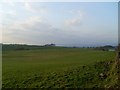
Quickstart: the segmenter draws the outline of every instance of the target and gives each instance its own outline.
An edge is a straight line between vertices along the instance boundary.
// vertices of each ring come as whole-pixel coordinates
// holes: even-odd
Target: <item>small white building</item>
[[[115,51],[114,47],[113,49],[108,49],[108,51]]]

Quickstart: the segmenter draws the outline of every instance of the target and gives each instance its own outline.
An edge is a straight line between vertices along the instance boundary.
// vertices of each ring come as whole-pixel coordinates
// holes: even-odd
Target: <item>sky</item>
[[[5,43],[9,43],[16,44],[14,43],[21,44],[28,44],[41,45],[53,43],[59,46],[91,46],[112,45],[117,45],[118,41],[118,3],[116,2],[3,2],[0,6],[1,6],[0,11],[1,22],[0,23],[0,27],[2,27],[2,31],[0,28],[0,34],[2,35],[2,39],[0,42]]]

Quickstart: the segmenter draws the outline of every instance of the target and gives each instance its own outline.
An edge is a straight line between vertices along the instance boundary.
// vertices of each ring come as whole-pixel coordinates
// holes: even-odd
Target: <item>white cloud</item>
[[[10,6],[14,7],[15,6],[14,2],[9,1],[7,2]]]
[[[12,19],[16,17],[17,15],[16,9],[13,8],[15,8],[14,5],[16,5],[12,2],[9,1],[7,2],[0,3],[2,4],[0,10],[0,17],[1,17],[3,22],[8,23],[11,18],[11,22],[12,20]]]
[[[66,31],[55,28],[50,24],[46,22],[40,17],[36,16],[37,17],[31,17],[22,22],[15,22],[10,25],[5,25],[3,31],[3,43],[20,43],[35,44],[41,44],[54,43],[58,44],[63,43],[67,42],[65,43],[72,41],[70,40],[74,40],[68,37],[71,37],[70,33],[69,33]]]
[[[8,2],[8,0],[0,3],[5,4],[6,4],[13,7],[15,6],[15,2],[14,2],[10,0]]]
[[[65,25],[70,26],[74,26],[82,24],[82,23],[81,19],[75,18],[68,20],[65,21]]]
[[[7,11],[0,10],[0,18],[1,16],[0,21],[1,19],[3,24],[4,22],[7,23],[9,22],[10,18],[14,18],[17,16],[17,15],[16,11],[10,10],[5,10]],[[13,21],[12,19],[10,20]],[[6,22],[6,20],[7,20],[7,21]]]
[[[25,9],[32,12],[36,12],[36,10],[31,7],[33,6],[29,5],[31,4],[26,2],[24,3],[25,5]]]
[[[16,16],[17,15],[16,11],[10,10],[12,11],[7,11],[4,13],[12,16]]]
[[[35,6],[32,6],[32,3],[24,2],[25,9],[31,12],[36,13],[46,13],[48,10],[45,8],[35,8]]]
[[[85,18],[85,13],[79,10],[72,10],[71,9],[70,14],[74,14],[74,16],[72,18],[65,20],[64,24],[67,26],[78,26],[82,24],[83,22],[84,16]]]
[[[50,24],[48,24],[42,20],[42,18],[38,16],[34,16],[36,17],[31,17],[22,22],[15,22],[11,24],[7,25],[3,25],[3,42],[8,42],[12,43],[13,42],[18,43],[18,42],[22,43],[20,42],[24,43],[22,42],[26,43],[24,42],[29,43],[33,43],[31,42],[35,43],[34,42],[38,43],[39,42],[38,38],[39,39],[38,37],[41,37],[43,41],[43,37],[47,37],[52,35],[53,28],[52,27]]]
[[[44,21],[44,20],[39,17],[35,16],[37,17],[31,17],[23,22],[16,22],[10,25],[6,26],[4,26],[3,33],[3,43],[17,43],[34,44],[41,44],[54,43],[58,45],[66,45],[70,46],[77,45],[85,45],[89,44],[94,45],[96,43],[101,44],[101,42],[105,42],[107,43],[111,42],[109,40],[113,41],[111,40],[115,39],[110,35],[106,33],[105,32],[104,37],[102,36],[103,34],[99,29],[99,32],[97,31],[98,34],[93,34],[97,32],[94,32],[82,33],[79,29],[79,31],[71,31],[73,30],[68,31],[54,28],[55,27],[51,27],[53,26],[45,22]],[[85,31],[86,32],[87,32],[88,29],[84,29]],[[97,38],[95,37],[101,37],[99,38],[95,39]],[[117,35],[112,35],[115,36]],[[109,41],[106,41],[107,40]]]
[[[20,22],[21,21],[17,22],[19,21],[15,21],[15,22],[5,26],[4,27],[5,30],[3,30],[7,33],[10,33],[15,32],[16,29],[16,31],[19,30],[21,31],[28,30],[28,28],[30,28],[34,26],[35,24],[39,22],[39,23],[42,22],[42,18],[38,16],[33,16],[35,17],[30,17],[25,20]]]

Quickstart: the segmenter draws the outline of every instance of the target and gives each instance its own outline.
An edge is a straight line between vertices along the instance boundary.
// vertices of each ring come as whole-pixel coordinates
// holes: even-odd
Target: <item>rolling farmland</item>
[[[29,50],[14,50],[12,49],[3,51],[3,78],[3,88],[30,88],[83,88],[102,87],[106,87],[105,85],[113,84],[116,82],[110,81],[113,79],[109,79],[110,74],[109,72],[114,65],[114,61],[116,54],[116,52],[104,51],[91,49],[81,48],[73,48],[55,47],[51,47],[53,48],[47,47],[43,47],[41,48],[37,47],[37,49],[33,48]],[[103,74],[103,77],[100,75]]]

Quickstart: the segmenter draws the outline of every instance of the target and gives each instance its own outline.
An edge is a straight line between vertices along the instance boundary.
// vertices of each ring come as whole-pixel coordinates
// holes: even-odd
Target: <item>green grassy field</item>
[[[57,47],[59,48],[42,48],[30,50],[25,50],[17,51],[13,50],[3,51],[3,87],[20,88],[48,88],[52,87],[57,88],[65,88],[69,87],[76,88],[83,88],[100,87],[104,87],[107,82],[111,80],[109,80],[104,82],[100,77],[99,78],[100,73],[104,72],[108,74],[108,72],[112,67],[112,63],[111,63],[107,65],[106,62],[107,61],[111,61],[115,59],[116,54],[115,52],[105,51],[95,50],[91,49],[75,48],[61,48]]]

